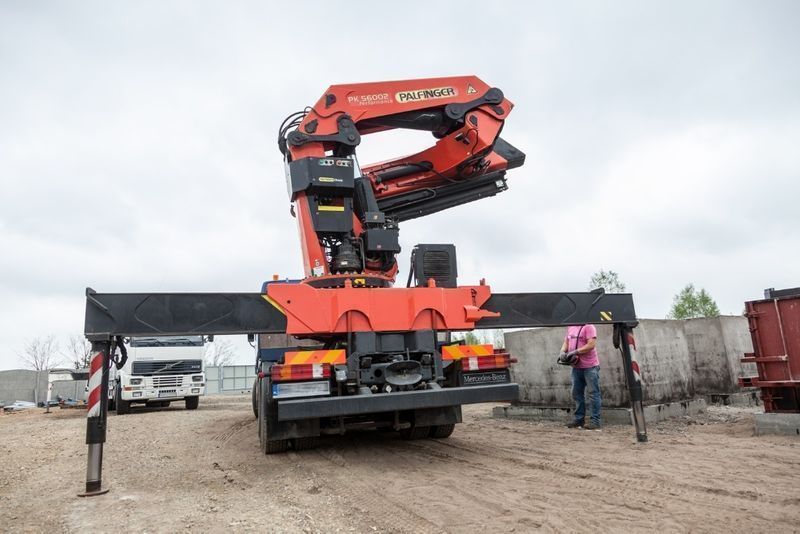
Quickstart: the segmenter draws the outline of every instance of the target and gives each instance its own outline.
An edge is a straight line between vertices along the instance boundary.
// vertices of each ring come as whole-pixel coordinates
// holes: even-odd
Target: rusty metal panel
[[[756,363],[758,377],[745,377],[740,380],[741,385],[761,388],[766,412],[800,412],[800,288],[786,290],[769,290],[764,294],[770,298],[745,303],[754,350],[752,354],[746,354],[742,361]]]

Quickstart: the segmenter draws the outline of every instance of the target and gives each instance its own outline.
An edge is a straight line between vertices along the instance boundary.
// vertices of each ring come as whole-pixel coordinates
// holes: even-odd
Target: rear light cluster
[[[307,380],[322,379],[330,378],[331,374],[331,364],[298,364],[296,365],[272,365],[270,372],[272,381],[277,382]]]
[[[460,359],[462,371],[477,371],[487,369],[503,369],[508,368],[511,362],[510,355],[501,353],[492,355],[467,357]]]

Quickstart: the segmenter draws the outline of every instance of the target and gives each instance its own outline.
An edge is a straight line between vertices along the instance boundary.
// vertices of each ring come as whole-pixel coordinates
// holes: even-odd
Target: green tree
[[[487,330],[487,335],[488,339],[492,344],[495,349],[504,349],[505,345],[504,330],[502,329]]]
[[[693,284],[688,284],[674,297],[672,306],[667,318],[670,319],[685,319],[703,317],[715,317],[720,315],[719,308],[708,292],[704,289],[696,290]]]
[[[462,340],[463,338],[465,345],[476,345],[484,343],[477,333],[470,331],[468,332],[458,333],[453,336],[453,341]]]
[[[613,271],[600,269],[592,275],[588,288],[590,291],[599,288],[603,288],[606,293],[620,293],[625,292],[626,286],[619,278],[618,273]]]
[[[490,329],[488,330],[484,330],[454,333],[452,340],[455,342],[463,339],[465,345],[473,345],[490,344],[497,349],[505,348],[504,329]]]

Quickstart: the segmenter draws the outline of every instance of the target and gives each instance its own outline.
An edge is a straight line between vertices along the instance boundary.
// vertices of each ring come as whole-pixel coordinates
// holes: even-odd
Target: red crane
[[[471,76],[330,86],[314,106],[290,115],[279,128],[278,145],[285,157],[288,189],[303,251],[304,279],[266,282],[259,293],[97,293],[88,287],[84,333],[92,343],[86,495],[102,494],[101,473],[107,406],[108,367],[126,337],[156,335],[286,334],[318,344],[313,347],[264,348],[259,340],[254,401],[262,452],[271,453],[310,447],[321,434],[341,434],[351,428],[381,427],[399,430],[409,438],[448,437],[460,420],[462,404],[517,399],[519,387],[510,380],[511,355],[487,345],[452,344],[448,333],[459,330],[557,326],[592,323],[614,323],[614,339],[623,356],[639,442],[646,441],[641,387],[632,331],[637,322],[630,294],[578,293],[493,293],[482,280],[476,285],[458,286],[455,247],[451,244],[419,244],[411,252],[411,266],[406,287],[395,287],[400,223],[506,191],[506,171],[523,165],[525,155],[499,136],[513,105],[500,91]],[[362,136],[398,128],[430,131],[436,141],[426,150],[380,163],[360,165],[355,153]]]
[[[432,276],[415,272],[422,288],[392,289],[398,268],[400,222],[506,191],[505,171],[523,165],[525,155],[498,136],[513,106],[500,89],[492,88],[475,76],[467,76],[331,86],[313,107],[289,116],[279,130],[279,146],[285,157],[291,197],[300,235],[305,273],[303,284],[269,284],[266,294],[287,315],[289,335],[323,337],[344,332],[435,331],[472,329],[476,321],[493,314],[481,308],[491,295],[488,285],[455,287],[455,247],[424,248],[415,254],[439,257],[444,263]],[[434,145],[424,151],[375,164],[360,165],[355,153],[362,136],[397,128],[430,131],[436,139]],[[343,291],[318,291],[336,287]]]

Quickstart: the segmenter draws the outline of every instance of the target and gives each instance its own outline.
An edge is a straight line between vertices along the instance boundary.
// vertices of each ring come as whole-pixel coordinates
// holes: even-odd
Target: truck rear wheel
[[[199,404],[199,396],[192,396],[190,397],[186,397],[185,399],[186,409],[190,410],[194,410],[198,408]]]
[[[292,441],[292,445],[293,449],[297,451],[304,450],[312,449],[318,446],[319,442],[319,437],[314,436],[312,437],[294,438]]]
[[[118,383],[116,388],[115,399],[116,414],[119,415],[130,414],[130,402],[122,399],[121,394],[121,387],[119,383]]]
[[[259,379],[257,377],[254,381],[252,388],[252,407],[255,418],[258,419],[258,399],[257,395],[258,383]]]
[[[257,413],[260,448],[264,454],[273,454],[286,452],[289,445],[289,439],[269,439],[269,422],[276,419],[276,415],[274,412],[275,407],[271,405],[267,397],[266,393],[269,389],[267,381],[270,379],[266,378],[259,379],[262,381],[258,388],[258,406]]]
[[[455,424],[451,422],[451,424],[431,426],[429,436],[432,438],[442,439],[451,436],[455,428]]]
[[[427,426],[413,426],[409,428],[401,430],[400,434],[403,439],[409,440],[413,440],[422,439],[428,437],[431,427]]]

